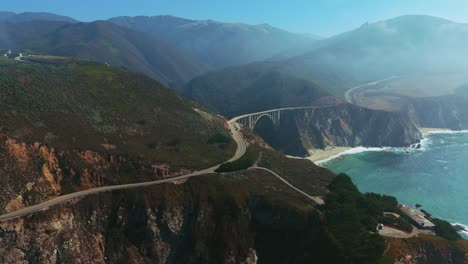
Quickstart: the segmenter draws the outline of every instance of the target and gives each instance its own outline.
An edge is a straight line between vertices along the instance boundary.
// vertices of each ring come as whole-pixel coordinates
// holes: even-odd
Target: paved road
[[[322,197],[314,196],[312,196],[308,194],[294,186],[286,180],[279,175],[273,171],[269,169],[262,167],[258,167],[256,166],[249,169],[256,170],[254,169],[266,171],[273,175],[291,188],[299,193],[303,195],[309,199],[320,205],[324,204],[324,201]]]
[[[2,215],[0,215],[0,221],[3,221],[27,215],[44,210],[46,210],[50,207],[56,205],[78,198],[94,194],[116,190],[128,189],[162,184],[167,183],[180,181],[188,179],[192,177],[213,173],[222,164],[219,164],[212,167],[189,174],[185,175],[161,180],[146,182],[130,184],[107,186],[90,189],[69,194],[57,197],[48,201],[32,206],[27,207],[19,210]],[[228,162],[234,161],[243,156],[246,151],[246,143],[243,139],[238,126],[235,122],[231,120],[228,123],[233,138],[238,146],[234,155]]]
[[[78,198],[90,195],[104,192],[150,186],[179,181],[186,180],[193,177],[212,173],[222,165],[219,164],[212,167],[189,174],[185,175],[161,180],[146,182],[130,184],[107,186],[90,189],[69,194],[57,197],[45,202],[31,206],[12,212],[6,214],[0,215],[0,221],[3,221],[27,215],[41,211],[46,210],[52,206],[56,205]],[[243,116],[231,119],[228,123],[233,138],[238,146],[233,157],[226,162],[231,162],[237,160],[245,154],[247,145],[241,134],[239,124],[235,122]],[[269,169],[257,167],[256,169],[264,170],[271,173],[290,187],[300,193],[319,204],[323,204],[323,200],[318,197],[314,197],[309,195],[297,188]],[[319,108],[317,107],[296,107],[292,108],[282,108],[285,109],[296,109]]]
[[[16,57],[15,56],[14,60],[17,61],[21,62],[30,63],[30,61],[23,60],[22,58],[26,56],[20,55]]]
[[[380,230],[377,232],[382,236],[398,238],[408,238],[416,236],[420,234],[434,235],[434,233],[428,230],[422,230],[417,228],[413,226],[413,229],[411,233],[407,233],[401,230],[387,226],[385,226]]]
[[[368,83],[351,88],[345,92],[345,100],[349,103],[353,104],[357,104],[356,101],[355,94],[361,89],[370,86],[374,86],[378,84],[383,82],[401,78],[405,77],[403,76],[394,76],[380,80]]]

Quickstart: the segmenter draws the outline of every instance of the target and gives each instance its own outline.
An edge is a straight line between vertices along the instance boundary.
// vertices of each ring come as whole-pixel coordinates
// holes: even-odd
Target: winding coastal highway
[[[111,191],[136,188],[181,181],[197,176],[204,175],[215,172],[222,164],[219,164],[212,167],[189,174],[156,181],[145,182],[129,184],[99,187],[60,196],[39,204],[31,206],[12,212],[6,214],[0,215],[0,221],[3,221],[27,215],[41,211],[46,210],[52,206],[56,205],[78,198],[94,194]],[[237,160],[245,154],[247,146],[239,130],[238,124],[230,120],[228,123],[232,136],[238,146],[233,157],[225,162],[231,162]]]
[[[213,173],[222,165],[219,164],[212,167],[185,175],[161,180],[147,182],[99,187],[60,196],[39,204],[31,206],[12,212],[0,215],[0,221],[8,220],[24,216],[48,209],[53,206],[64,203],[71,200],[94,194],[112,191],[157,185],[181,181],[186,180],[192,177]],[[237,117],[229,121],[228,124],[232,134],[232,136],[238,146],[233,157],[226,162],[236,161],[246,153],[247,145],[240,132],[240,126],[236,121],[240,119]],[[295,187],[280,176],[274,172],[266,168],[259,167],[251,168],[262,170],[269,172],[293,189],[304,195],[308,198],[321,205],[324,202],[318,197],[313,197]],[[291,110],[295,108],[287,108]]]
[[[94,194],[112,191],[144,187],[187,180],[189,178],[213,173],[223,164],[221,163],[212,167],[184,175],[160,180],[137,183],[99,187],[60,196],[39,204],[31,206],[15,211],[0,215],[0,221],[3,221],[31,214],[45,210],[55,205],[61,204],[74,199]],[[253,113],[237,116],[228,121],[228,125],[232,136],[237,145],[236,151],[233,157],[225,162],[232,162],[241,158],[246,153],[247,145],[240,132],[240,125],[238,121],[249,116],[265,114],[276,111],[280,111],[304,109],[314,109],[330,107],[335,105],[293,107],[279,108]],[[273,175],[294,190],[318,204],[323,204],[324,200],[320,197],[311,196],[293,185],[276,173],[266,168],[255,166],[249,169],[254,169],[266,171]],[[381,82],[391,80],[400,77],[392,77],[383,80],[362,85],[350,89],[346,94],[347,99],[352,100],[352,96],[353,92],[364,87],[377,84]],[[18,60],[22,60],[19,56]]]

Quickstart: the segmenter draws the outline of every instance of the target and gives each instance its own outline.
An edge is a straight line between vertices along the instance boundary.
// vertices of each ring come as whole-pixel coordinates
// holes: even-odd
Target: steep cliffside
[[[190,180],[184,184],[168,184],[163,186],[96,195],[28,217],[0,223],[0,263],[77,263],[77,259],[84,263],[268,263],[343,263],[343,257],[324,226],[319,213],[312,204],[267,173],[261,172],[248,172],[224,177],[212,175]]]
[[[466,98],[455,95],[451,95],[447,96],[411,99],[407,107],[408,112],[412,115],[415,121],[420,127],[439,128],[446,128],[454,130],[459,130],[468,129],[468,101]]]
[[[295,110],[282,113],[280,125],[276,126],[269,120],[264,118],[259,121],[255,129],[271,146],[289,155],[304,156],[308,155],[308,150],[315,149],[321,149],[327,146],[348,146],[352,147],[359,146],[377,147],[386,146],[403,147],[417,142],[422,137],[413,120],[407,114],[373,110],[359,107],[348,104],[341,104],[334,107],[305,110]]]
[[[388,239],[388,247],[385,258],[387,259],[388,263],[401,264],[428,264],[451,263],[468,263],[468,255],[466,251],[466,241],[449,242],[439,237],[423,235],[419,237],[406,239]]]

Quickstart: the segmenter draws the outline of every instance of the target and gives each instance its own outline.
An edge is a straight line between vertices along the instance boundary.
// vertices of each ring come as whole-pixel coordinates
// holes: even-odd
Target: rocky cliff
[[[453,242],[449,242],[439,237],[425,235],[421,235],[420,237],[405,239],[388,239],[388,246],[385,257],[388,261],[388,263],[401,264],[428,264],[451,263],[468,263],[468,255],[466,252],[466,242],[461,241]]]
[[[453,95],[448,96],[432,97],[425,98],[411,99],[407,106],[407,110],[413,117],[415,121],[420,127],[437,128],[446,128],[454,130],[459,130],[468,129],[468,102],[466,98]]]
[[[314,109],[286,111],[282,113],[280,124],[276,126],[266,118],[261,118],[254,130],[263,137],[273,147],[289,155],[302,156],[308,155],[308,151],[314,149],[322,149],[328,146],[346,146],[353,147],[358,146],[375,147],[388,146],[399,147],[408,146],[420,140],[421,134],[414,122],[407,114],[373,110],[359,107],[348,104],[341,104],[333,107]]]
[[[0,223],[0,263],[6,263],[276,263],[304,263],[308,262],[331,263],[341,263],[340,251],[324,227],[319,213],[312,204],[267,173],[261,172],[248,172],[224,177],[213,175],[191,180],[183,184],[169,184],[161,186],[91,196],[32,216]]]

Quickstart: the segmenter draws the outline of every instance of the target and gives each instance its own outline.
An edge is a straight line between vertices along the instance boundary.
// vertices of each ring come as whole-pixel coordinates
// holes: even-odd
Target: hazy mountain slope
[[[273,62],[276,71],[284,74],[315,83],[330,93],[340,97],[344,96],[345,91],[357,85],[386,78],[397,75],[410,75],[420,73],[428,74],[450,72],[462,72],[468,68],[468,61],[464,60],[468,52],[468,47],[464,43],[468,43],[468,25],[456,23],[443,19],[426,16],[403,16],[392,19],[364,25],[357,29],[316,43],[311,46],[312,51],[289,59]],[[228,76],[228,70],[235,72],[241,69],[231,68],[223,71],[223,75]],[[241,66],[246,73],[256,67],[248,66]]]
[[[192,59],[181,51],[145,34],[123,28],[107,22],[98,21],[90,23],[63,24],[58,26],[52,22],[36,22],[13,24],[9,24],[4,27],[6,33],[4,38],[9,39],[15,49],[20,50],[27,49],[38,52],[56,55],[70,56],[95,60],[113,65],[126,67],[132,70],[144,73],[173,87],[177,87],[203,72],[205,67]],[[34,32],[30,35],[22,32]]]
[[[77,21],[76,20],[72,18],[51,13],[43,12],[26,12],[17,14],[12,12],[0,12],[0,21],[4,21],[14,23],[22,22],[39,21],[60,21],[65,22],[76,23]]]
[[[211,73],[195,78],[184,87],[183,94],[206,106],[210,109],[231,117],[244,113],[254,112],[264,110],[280,107],[295,106],[308,106],[318,102],[322,98],[327,97],[328,93],[315,84],[311,82],[299,79],[286,73],[280,71],[275,63],[266,63],[255,63],[243,66],[227,68],[220,71]]]
[[[108,20],[113,23],[136,30],[150,34],[176,46],[184,50],[198,59],[215,68],[233,65],[243,64],[255,61],[264,60],[279,54],[288,52],[293,54],[292,50],[298,49],[302,49],[312,43],[317,39],[310,36],[295,34],[264,24],[262,25],[249,25],[237,23],[225,23],[209,20],[199,21],[186,19],[170,16],[160,16],[148,17],[140,16],[138,17],[118,17]]]
[[[416,73],[427,72],[431,73],[438,72],[460,71],[468,67],[468,63],[464,58],[468,53],[468,48],[465,44],[468,40],[468,25],[456,23],[444,19],[427,16],[403,16],[392,19],[364,25],[357,29],[331,38],[323,41],[317,45],[315,50],[304,55],[298,56],[285,62],[293,72],[305,78],[317,79],[314,75],[318,67],[344,77],[349,83],[358,84],[368,81],[375,80],[396,75],[408,75]],[[328,86],[340,95],[349,87],[345,86],[330,86]]]
[[[51,33],[55,31],[59,28],[69,24],[68,22],[54,21],[33,21],[35,22],[16,23],[14,24],[6,22],[0,22],[0,48],[8,49],[12,49],[14,51],[20,51],[22,45],[27,46],[33,40],[40,38],[45,35]],[[30,44],[28,48],[31,48]]]
[[[0,11],[0,21],[3,21],[14,15],[16,14],[12,12],[3,11]]]

